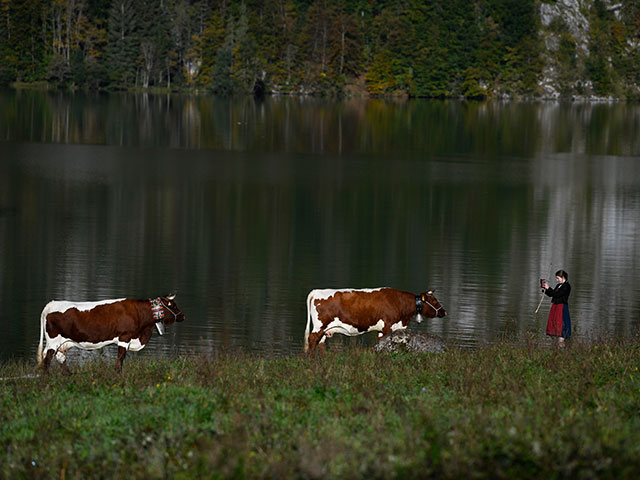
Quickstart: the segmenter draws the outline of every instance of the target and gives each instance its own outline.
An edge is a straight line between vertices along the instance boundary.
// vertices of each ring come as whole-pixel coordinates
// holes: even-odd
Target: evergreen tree
[[[612,79],[612,71],[609,59],[612,54],[609,42],[611,14],[601,0],[595,0],[591,20],[589,51],[589,57],[586,62],[587,70],[591,79],[595,93],[599,95],[608,95],[611,93],[613,84]]]
[[[297,63],[298,54],[300,50],[296,42],[298,37],[297,26],[298,15],[293,0],[266,0],[255,7],[256,14],[252,16],[255,20],[250,26],[255,33],[256,50],[260,60],[260,78],[265,71],[265,82],[275,85],[281,91],[287,91],[289,86],[300,76]]]
[[[138,47],[137,29],[135,4],[134,0],[114,0],[109,13],[108,28],[108,42],[106,56],[107,67],[111,83],[118,87],[134,85],[135,81],[136,60],[139,52]]]
[[[2,1],[0,4],[0,85],[6,85],[15,80],[16,76],[16,61],[10,44],[11,38],[11,32],[12,28],[10,7],[8,2]]]
[[[384,95],[393,90],[396,82],[391,70],[391,53],[385,50],[381,50],[374,58],[367,72],[366,79],[367,88],[370,94],[375,95]]]
[[[99,15],[104,14],[104,5],[100,6],[102,2],[99,1],[95,2],[90,2],[85,9],[86,16],[80,30],[81,41],[76,54],[72,60],[72,70],[73,80],[76,85],[84,85],[93,88],[98,88],[106,83],[106,72],[100,61],[103,57],[107,41],[106,34],[106,17]]]
[[[504,53],[501,60],[499,77],[502,83],[502,88],[512,93],[535,93],[537,88],[537,80],[542,68],[540,57],[540,43],[537,37],[539,24],[535,0],[488,0],[488,10],[498,26],[498,39],[504,47]]]
[[[247,15],[246,6],[243,2],[240,7],[239,16],[233,35],[234,40],[233,49],[233,63],[231,67],[231,76],[234,93],[246,94],[252,92],[256,79],[260,77],[259,68],[259,61],[256,56],[256,47],[254,39],[249,30],[248,13]]]
[[[42,0],[14,0],[2,3],[2,12],[4,23],[3,27],[5,38],[2,50],[2,66],[0,66],[0,73],[6,80],[35,81],[44,79],[46,70],[45,58],[46,50],[45,46],[46,40],[43,34],[46,21],[46,2]]]
[[[361,54],[359,45],[360,35],[356,19],[352,13],[347,10],[346,3],[342,0],[338,0],[336,4],[329,32],[329,69],[330,75],[338,80],[340,84],[344,83],[344,76],[356,76],[360,71]]]
[[[228,19],[227,29],[224,43],[222,47],[218,49],[212,75],[212,91],[216,94],[222,96],[230,96],[233,92],[233,82],[231,76],[231,70],[234,61],[233,52],[235,44],[234,35],[234,23],[231,14]]]
[[[383,10],[372,19],[372,28],[378,33],[372,40],[371,48],[375,52],[371,66],[367,72],[366,79],[367,87],[371,93],[381,95],[395,92],[399,90],[409,90],[414,71],[420,70],[424,58],[419,58],[421,54],[425,54],[426,46],[420,38],[422,33],[420,29],[424,24],[424,10],[413,10],[401,2],[396,2],[387,9]]]
[[[630,87],[627,96],[638,99],[640,97],[640,2],[627,0],[623,2],[622,17],[624,24],[624,35],[625,45],[622,63],[621,73],[626,83]]]
[[[198,79],[198,84],[205,87],[211,85],[213,80],[213,72],[216,61],[217,50],[223,46],[225,37],[224,19],[222,10],[214,7],[209,18],[206,23],[202,34],[194,37],[194,54],[199,60],[201,64]]]
[[[303,41],[298,43],[300,49],[306,59],[306,64],[304,82],[313,88],[317,88],[320,80],[326,76],[326,71],[328,63],[328,44],[330,13],[327,0],[321,0],[311,4],[306,13],[305,17],[306,21],[304,33],[302,37]]]

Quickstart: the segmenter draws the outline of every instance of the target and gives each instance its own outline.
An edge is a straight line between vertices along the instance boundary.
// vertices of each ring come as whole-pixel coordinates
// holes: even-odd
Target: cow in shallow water
[[[123,361],[128,350],[136,351],[141,350],[151,338],[154,326],[162,336],[166,326],[184,320],[184,316],[174,301],[175,294],[152,299],[140,300],[122,298],[92,302],[51,301],[44,308],[41,314],[41,324],[40,341],[37,353],[38,363],[48,370],[53,355],[66,371],[66,354],[71,347],[89,350],[98,349],[111,344],[118,344],[117,370],[121,371]],[[43,339],[45,343],[43,356]]]
[[[376,289],[328,289],[312,290],[307,297],[307,324],[305,332],[305,351],[312,355],[319,344],[336,333],[353,336],[377,330],[379,339],[393,331],[406,329],[412,317],[417,317],[418,322],[422,322],[422,315],[430,318],[446,316],[446,312],[430,290],[419,295],[390,288],[378,288]]]

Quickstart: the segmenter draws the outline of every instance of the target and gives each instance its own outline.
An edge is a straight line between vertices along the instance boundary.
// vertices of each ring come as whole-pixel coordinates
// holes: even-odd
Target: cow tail
[[[313,291],[311,291],[307,298],[307,322],[304,337],[304,352],[308,352],[309,347],[308,340],[310,332],[311,316],[311,312],[313,296]]]
[[[43,310],[41,314],[41,319],[40,339],[38,348],[37,353],[37,359],[38,365],[41,365],[43,361],[43,342],[45,326],[46,318],[49,312],[49,304],[47,304]]]

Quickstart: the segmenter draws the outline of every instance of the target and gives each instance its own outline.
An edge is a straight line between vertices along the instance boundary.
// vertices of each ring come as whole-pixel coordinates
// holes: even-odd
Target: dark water
[[[306,318],[305,297],[311,288],[390,286],[418,293],[432,287],[449,315],[411,328],[441,335],[450,346],[477,346],[491,343],[506,335],[519,337],[532,332],[543,338],[549,301],[534,315],[539,299],[538,280],[563,267],[574,289],[569,303],[576,335],[627,335],[637,333],[640,323],[640,108],[637,104],[482,103],[415,101],[397,103],[374,100],[337,101],[289,98],[222,100],[205,97],[133,95],[97,95],[4,91],[0,93],[0,358],[33,357],[39,338],[39,313],[50,299],[95,300],[120,297],[149,298],[174,290],[187,321],[169,328],[166,337],[153,336],[144,354],[207,352],[241,349],[271,355],[300,353]]]

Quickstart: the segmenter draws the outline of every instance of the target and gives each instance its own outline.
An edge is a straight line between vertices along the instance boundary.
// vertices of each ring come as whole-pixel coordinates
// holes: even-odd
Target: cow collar
[[[164,335],[165,331],[164,322],[164,306],[162,302],[160,297],[153,299],[149,299],[151,306],[152,315],[156,321],[155,325],[160,335]]]
[[[162,320],[164,317],[164,306],[162,302],[160,297],[158,297],[154,299],[149,299],[151,306],[152,316],[153,314],[154,319],[158,320]]]

